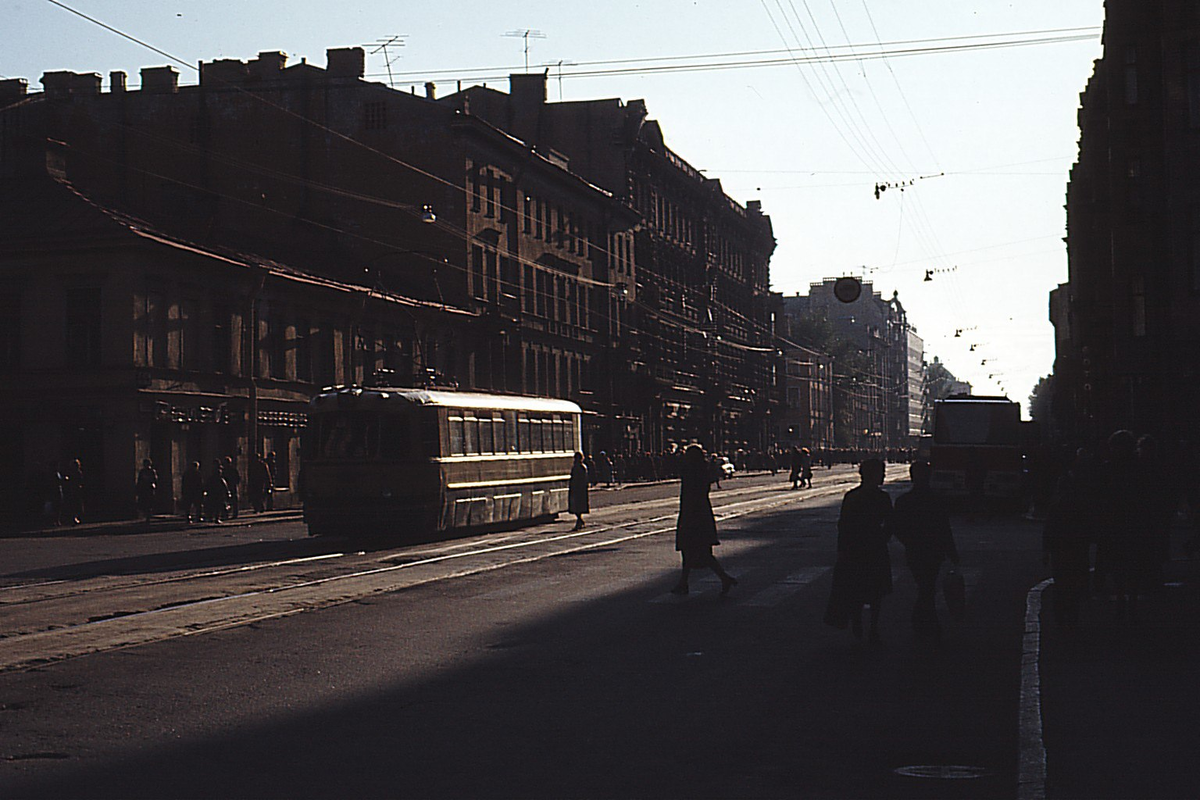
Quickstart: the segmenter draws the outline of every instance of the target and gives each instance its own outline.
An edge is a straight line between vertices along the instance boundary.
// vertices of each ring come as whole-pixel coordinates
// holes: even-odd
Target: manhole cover
[[[917,765],[897,768],[893,771],[900,776],[939,780],[969,780],[989,776],[990,772],[986,769],[980,767],[959,765]]]

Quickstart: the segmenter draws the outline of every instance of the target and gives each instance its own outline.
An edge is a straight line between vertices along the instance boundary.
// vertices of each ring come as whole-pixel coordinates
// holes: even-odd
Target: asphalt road
[[[724,599],[715,578],[694,577],[690,596],[670,595],[678,562],[671,533],[675,485],[595,493],[586,537],[568,538],[570,523],[410,547],[362,549],[305,538],[297,522],[228,529],[44,541],[8,540],[0,586],[0,663],[0,796],[15,797],[1010,797],[1018,794],[1020,705],[1025,605],[1029,589],[1042,578],[1039,527],[1020,518],[956,518],[955,529],[968,583],[968,616],[936,651],[915,644],[907,623],[915,589],[893,544],[895,591],[884,608],[883,644],[871,647],[821,623],[833,561],[837,507],[850,475],[819,473],[816,490],[792,492],[782,477],[737,478],[714,493],[723,543],[717,555],[741,583]],[[153,636],[121,643],[143,620],[153,620]],[[42,641],[43,661],[10,655]]]

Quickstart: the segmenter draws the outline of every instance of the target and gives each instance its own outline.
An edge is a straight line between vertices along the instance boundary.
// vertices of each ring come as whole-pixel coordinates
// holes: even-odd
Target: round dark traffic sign
[[[851,303],[858,299],[862,290],[861,282],[857,278],[849,277],[842,277],[835,281],[833,292],[836,298],[843,303]]]

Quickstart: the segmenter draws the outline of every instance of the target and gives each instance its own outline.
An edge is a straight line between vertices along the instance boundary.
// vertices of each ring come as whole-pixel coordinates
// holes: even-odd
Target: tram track
[[[590,517],[590,526],[580,531],[550,533],[545,526],[511,533],[374,552],[341,552],[206,570],[187,570],[140,580],[126,576],[6,587],[0,603],[5,612],[0,628],[0,671],[9,671],[102,651],[123,648],[179,636],[208,633],[359,600],[375,595],[637,539],[674,531],[676,498],[605,506]],[[836,478],[800,493],[761,486],[722,490],[712,498],[718,520],[741,517],[843,492],[853,481]],[[638,519],[623,519],[636,508]],[[10,594],[21,589],[32,594]]]

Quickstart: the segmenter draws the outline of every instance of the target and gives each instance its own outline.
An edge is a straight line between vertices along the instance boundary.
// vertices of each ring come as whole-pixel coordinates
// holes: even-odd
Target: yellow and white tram
[[[377,536],[405,536],[449,529],[499,525],[550,517],[567,510],[568,480],[574,452],[581,448],[581,407],[563,400],[452,391],[369,387],[340,387],[318,393],[310,402],[302,472],[303,511],[311,535],[341,533]]]

